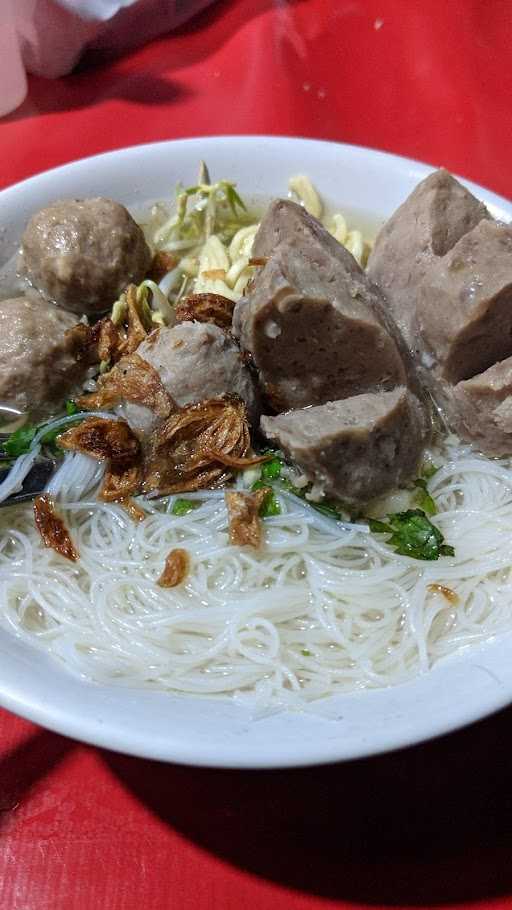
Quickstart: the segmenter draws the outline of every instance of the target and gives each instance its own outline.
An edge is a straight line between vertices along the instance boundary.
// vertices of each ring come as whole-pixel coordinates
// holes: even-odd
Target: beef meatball
[[[212,324],[193,322],[184,322],[172,328],[162,328],[152,334],[138,346],[136,353],[157,371],[164,387],[178,407],[226,394],[237,395],[246,403],[250,420],[256,424],[260,411],[257,391],[249,369],[244,363],[238,346],[224,331]],[[127,403],[124,407],[126,418],[132,429],[141,437],[148,435],[159,421],[150,410],[137,404]]]
[[[19,297],[0,301],[0,401],[4,406],[35,415],[49,414],[55,406],[66,398],[71,390],[83,377],[85,365],[78,362],[74,354],[73,340],[66,335],[66,331],[76,324],[76,318],[44,301]]]
[[[57,201],[34,215],[29,222],[22,239],[19,267],[20,274],[47,299],[68,310],[80,314],[94,315],[109,309],[128,283],[140,283],[149,268],[151,255],[142,231],[123,206],[107,198]]]

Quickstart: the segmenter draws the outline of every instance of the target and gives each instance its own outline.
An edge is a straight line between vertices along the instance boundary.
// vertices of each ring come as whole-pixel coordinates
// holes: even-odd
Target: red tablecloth
[[[348,765],[289,772],[222,772],[158,765],[84,747],[0,712],[0,910],[187,910],[191,908],[316,910],[353,905],[433,906],[442,903],[510,908],[512,891],[512,709],[462,732],[402,753]],[[77,74],[56,82],[32,79],[28,101],[14,114],[0,122],[1,186],[49,167],[99,151],[157,139],[216,133],[281,133],[342,140],[387,149],[445,166],[512,196],[512,59],[512,3],[502,0],[224,0],[182,30],[112,63],[90,60]]]

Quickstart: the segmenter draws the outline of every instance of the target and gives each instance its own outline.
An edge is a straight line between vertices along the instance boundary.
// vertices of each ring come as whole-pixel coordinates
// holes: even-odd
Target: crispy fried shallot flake
[[[184,581],[189,571],[190,563],[190,557],[187,551],[183,549],[178,548],[170,551],[166,559],[163,571],[156,583],[161,587],[166,588],[170,588],[175,587]]]
[[[227,330],[231,328],[235,302],[218,294],[210,293],[202,293],[189,296],[178,302],[175,309],[177,322],[192,321],[215,324],[222,329]]]
[[[92,410],[96,409],[109,408],[123,401],[133,402],[145,406],[161,418],[167,417],[176,406],[164,387],[157,371],[146,361],[134,353],[124,357],[106,374],[98,379],[98,389],[91,394],[83,396],[77,400],[77,406]]]
[[[265,487],[252,493],[240,492],[225,492],[225,498],[229,520],[229,535],[230,543],[237,546],[251,546],[257,548],[261,545],[262,537],[262,527],[259,516],[259,511],[267,496],[271,491],[269,487]]]
[[[134,522],[142,522],[146,517],[146,512],[141,508],[138,505],[131,497],[127,497],[127,498],[119,500],[119,503],[129,516]]]
[[[86,359],[85,355],[89,348],[93,327],[80,322],[65,331],[64,336],[70,349],[78,360]]]
[[[267,262],[269,257],[253,257],[249,259],[249,263],[247,263],[251,266],[255,266],[257,267],[266,265]]]
[[[179,261],[177,256],[168,252],[162,251],[157,251],[154,255],[147,277],[151,280],[158,284],[166,274],[177,266]]]
[[[99,361],[114,361],[120,358],[121,337],[117,328],[109,317],[105,317],[93,326],[93,331],[97,336],[97,348]]]
[[[67,330],[66,335],[70,348],[77,360],[92,364],[103,362],[115,363],[123,356],[132,354],[146,338],[153,327],[151,321],[149,312],[145,314],[143,302],[138,300],[136,285],[130,285],[122,295],[119,302],[123,314],[117,325],[110,316],[101,319],[91,326],[80,323]]]
[[[109,502],[122,501],[139,492],[141,487],[142,479],[142,465],[140,461],[136,460],[132,462],[110,462],[105,474],[99,497],[102,501]]]
[[[245,405],[238,397],[212,399],[186,406],[173,414],[157,428],[151,436],[145,458],[144,492],[159,495],[196,490],[214,485],[218,486],[228,479],[230,472],[221,461],[221,457],[243,458],[250,447],[250,434]]]
[[[212,450],[208,453],[212,459],[226,466],[235,468],[236,469],[244,469],[271,460],[273,457],[272,453],[259,456],[236,457],[228,454]]]
[[[100,493],[100,499],[110,502],[123,500],[139,491],[142,479],[142,466],[139,442],[125,422],[103,418],[89,417],[77,426],[67,431],[59,437],[59,444],[65,449],[78,451],[102,460],[109,460]]]
[[[427,590],[432,593],[440,594],[453,605],[458,604],[460,600],[459,595],[451,589],[441,584],[435,583],[427,585]]]
[[[37,497],[34,502],[34,513],[36,526],[46,547],[51,548],[64,557],[71,561],[78,561],[79,555],[62,518],[56,511],[52,498],[44,494]]]
[[[115,361],[120,355],[120,351],[123,340],[118,329],[109,317],[104,317],[91,326],[80,323],[67,330],[66,335],[75,356],[80,361],[84,361],[89,364],[95,364],[100,362]]]
[[[112,460],[116,462],[131,461],[139,455],[140,447],[138,440],[124,421],[91,416],[85,419],[78,425],[65,432],[58,437],[59,444],[62,448],[81,452],[95,458]]]

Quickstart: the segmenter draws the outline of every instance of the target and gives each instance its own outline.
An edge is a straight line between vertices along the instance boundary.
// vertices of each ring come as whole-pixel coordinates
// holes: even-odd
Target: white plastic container
[[[0,0],[0,116],[4,116],[18,107],[23,101],[27,92],[27,83],[25,71],[21,56],[18,37],[14,23],[13,9],[10,0]]]
[[[5,3],[13,3],[24,65],[28,72],[48,78],[58,78],[72,71],[87,48],[99,48],[107,54],[118,54],[178,27],[214,0],[0,0],[0,11]]]
[[[14,110],[25,98],[27,91],[26,71],[49,78],[58,78],[72,71],[86,48],[100,48],[107,53],[119,53],[141,44],[178,26],[210,4],[214,0],[0,0],[0,117]]]

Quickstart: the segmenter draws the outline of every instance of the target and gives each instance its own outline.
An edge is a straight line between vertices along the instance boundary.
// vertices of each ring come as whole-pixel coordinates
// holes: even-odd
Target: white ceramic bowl
[[[340,695],[315,704],[303,713],[284,712],[256,721],[228,700],[206,700],[89,684],[75,677],[44,654],[6,632],[0,630],[0,703],[6,708],[44,726],[83,741],[135,755],[190,764],[242,768],[284,767],[350,759],[412,744],[449,731],[489,714],[512,701],[511,636],[453,657],[409,683],[393,688]],[[275,196],[285,194],[290,174],[307,172],[323,195],[342,209],[364,211],[383,221],[432,168],[413,161],[362,148],[300,139],[256,137],[221,137],[161,143],[135,147],[79,161],[32,178],[0,193],[0,259],[1,263],[15,248],[29,214],[58,197],[108,195],[134,208],[149,200],[169,198],[178,179],[192,184],[200,158],[206,160],[212,174],[236,180],[242,192]],[[497,217],[512,221],[512,205],[483,188],[466,183]]]

